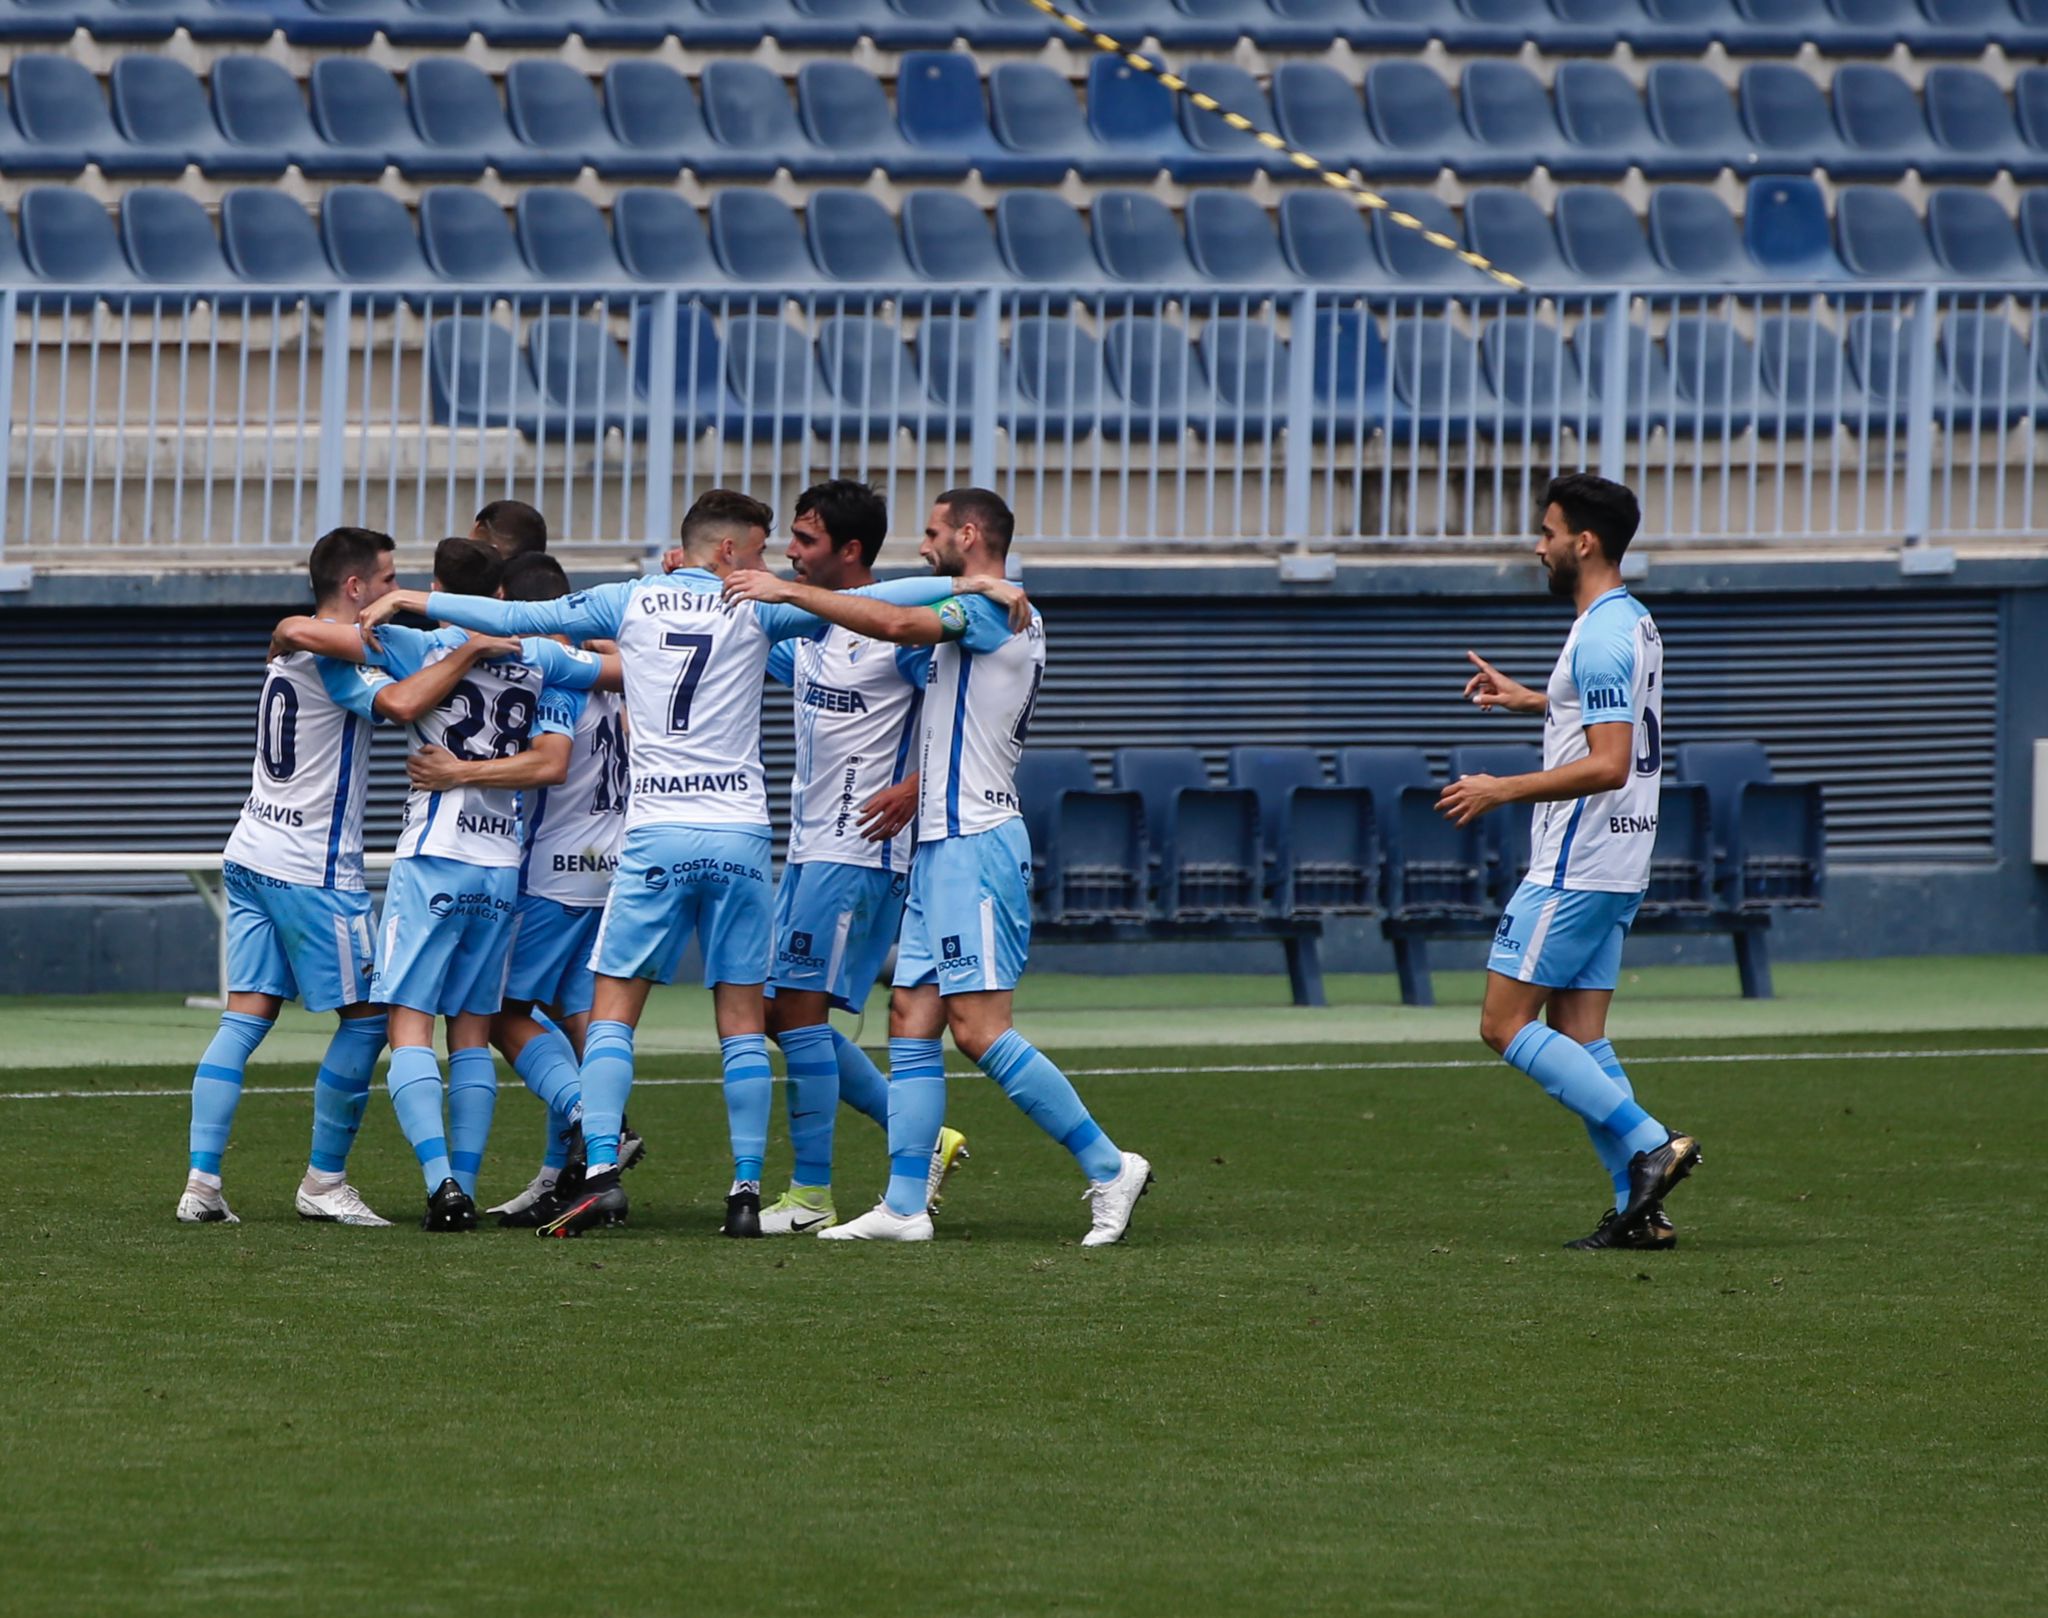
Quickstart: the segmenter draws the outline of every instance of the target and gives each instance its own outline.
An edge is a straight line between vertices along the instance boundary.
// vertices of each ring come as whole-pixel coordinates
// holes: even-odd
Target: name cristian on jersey
[[[742,770],[716,773],[673,775],[648,775],[635,777],[632,786],[633,795],[670,795],[694,793],[746,793],[750,790],[748,773]]]
[[[680,613],[731,618],[741,603],[714,592],[651,590],[636,595],[633,599],[634,605],[643,616],[658,616],[671,613]]]

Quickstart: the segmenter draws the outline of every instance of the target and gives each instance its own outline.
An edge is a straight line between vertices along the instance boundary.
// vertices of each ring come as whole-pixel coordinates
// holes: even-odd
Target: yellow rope
[[[1423,239],[1510,290],[1528,292],[1525,282],[1406,212],[1393,206],[1389,200],[1340,172],[1329,169],[1312,155],[1289,146],[1279,134],[1260,129],[1251,119],[1225,108],[1207,93],[1194,89],[1183,78],[1062,9],[1054,0],[1028,0],[1033,7],[1087,39],[1096,50],[1118,57],[1135,70],[1151,75],[1170,91],[1185,96],[1198,108],[1221,118],[1229,127],[1252,136],[1261,146],[1283,155],[1300,170],[1316,176],[1332,188],[1356,197],[1368,209],[1385,213],[1393,224],[1419,234]]]

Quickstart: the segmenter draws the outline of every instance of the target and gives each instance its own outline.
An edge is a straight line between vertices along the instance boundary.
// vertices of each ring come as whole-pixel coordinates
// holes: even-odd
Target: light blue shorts
[[[552,899],[528,894],[519,898],[517,914],[517,928],[505,993],[506,1000],[551,1007],[566,1017],[592,1010],[595,978],[589,962],[603,911],[603,906],[568,906]]]
[[[901,988],[936,982],[942,995],[1015,988],[1027,963],[1030,935],[1030,843],[1022,818],[1014,818],[988,831],[919,844],[914,855],[894,981]]]
[[[768,990],[770,997],[779,989],[825,992],[842,1010],[862,1011],[890,950],[898,940],[909,884],[904,872],[824,861],[786,867],[776,894],[773,934],[775,949]]]
[[[617,978],[645,978],[663,984],[673,983],[689,940],[697,937],[704,964],[704,983],[760,984],[766,980],[771,950],[770,837],[766,831],[652,824],[626,833],[590,961],[596,973]]]
[[[444,857],[414,856],[393,861],[386,894],[375,998],[387,1004],[441,1016],[494,1013],[501,1007],[517,927],[518,873],[516,867],[482,867]]]
[[[1524,881],[1510,900],[1496,934],[1487,964],[1491,971],[1520,981],[1558,989],[1614,990],[1618,983],[1623,942],[1642,902],[1643,894],[1558,889]]]
[[[308,1011],[324,1012],[376,999],[372,985],[374,953],[370,895],[364,892],[289,883],[229,862],[222,867],[227,904],[228,986],[231,992],[258,993],[299,1000]]]

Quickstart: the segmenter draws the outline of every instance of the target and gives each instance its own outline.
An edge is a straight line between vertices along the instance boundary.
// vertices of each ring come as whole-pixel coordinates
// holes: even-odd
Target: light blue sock
[[[891,1070],[888,1082],[888,1136],[891,1170],[884,1201],[890,1211],[904,1217],[927,1211],[930,1164],[945,1117],[946,1091],[941,1039],[892,1038],[889,1042]]]
[[[750,1034],[721,1039],[724,1092],[734,1164],[734,1181],[760,1181],[772,1101],[772,1076],[765,1035]]]
[[[634,1028],[624,1022],[592,1021],[586,1034],[581,1079],[584,1112],[583,1119],[587,1167],[592,1173],[616,1165],[624,1110],[632,1086],[634,1058]]]
[[[579,1069],[569,1040],[558,1030],[549,1030],[527,1041],[513,1065],[526,1086],[547,1108],[547,1136],[542,1159],[544,1167],[560,1170],[568,1162],[568,1132],[581,1110],[581,1083]]]
[[[343,1173],[367,1105],[373,1068],[387,1037],[387,1019],[382,1015],[340,1021],[316,1076],[310,1166],[324,1173]]]
[[[787,1071],[786,1094],[790,1136],[794,1157],[792,1184],[820,1189],[830,1185],[836,1118],[839,1100],[839,1067],[833,1044],[834,1036],[830,1026],[822,1024],[787,1030],[777,1036]]]
[[[1618,1138],[1601,1126],[1584,1119],[1586,1130],[1615,1191],[1617,1213],[1626,1207],[1630,1192],[1628,1173],[1630,1154]],[[1585,1045],[1585,1049],[1624,1093],[1633,1099],[1632,1086],[1609,1040],[1603,1038]]]
[[[190,1169],[218,1176],[242,1087],[247,1061],[273,1025],[271,1020],[229,1011],[222,1014],[218,1028],[196,1068],[193,1082],[189,1136]]]
[[[887,1130],[889,1110],[889,1083],[868,1054],[856,1043],[834,1030],[833,1041],[839,1076],[839,1098]]]
[[[1520,1031],[1504,1052],[1504,1059],[1536,1080],[1547,1093],[1590,1123],[1595,1123],[1620,1140],[1630,1155],[1654,1149],[1668,1139],[1668,1132],[1609,1077],[1585,1047],[1538,1022],[1531,1022]]]
[[[442,1111],[442,1084],[439,1063],[432,1048],[411,1046],[393,1049],[387,1073],[387,1084],[401,1129],[412,1146],[430,1194],[453,1175]]]
[[[1057,1066],[1015,1031],[1010,1028],[985,1051],[977,1066],[1003,1088],[1005,1094],[1051,1137],[1070,1150],[1091,1182],[1114,1179],[1122,1170],[1122,1154],[1093,1119],[1070,1082]]]
[[[448,1094],[450,1162],[455,1177],[464,1191],[473,1197],[493,1118],[498,1084],[494,1058],[489,1048],[466,1048],[450,1052]]]

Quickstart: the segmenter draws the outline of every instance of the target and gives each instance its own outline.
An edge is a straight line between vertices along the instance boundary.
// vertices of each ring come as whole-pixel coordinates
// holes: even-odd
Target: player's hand
[[[686,554],[681,546],[669,548],[663,555],[661,561],[661,569],[664,574],[676,572],[686,565]]]
[[[365,642],[371,649],[381,652],[382,648],[376,637],[376,630],[404,611],[424,614],[426,597],[423,592],[402,589],[392,591],[366,606],[358,613],[358,620]]]
[[[410,755],[407,761],[407,773],[412,786],[425,790],[436,791],[451,789],[465,784],[464,762],[445,749],[430,745]]]
[[[1452,781],[1444,788],[1436,804],[1437,810],[1455,825],[1463,826],[1506,802],[1504,783],[1500,778],[1483,774],[1469,774]]]
[[[1469,678],[1464,688],[1464,696],[1486,713],[1498,708],[1514,712],[1540,712],[1545,702],[1537,693],[1506,676],[1476,653],[1468,650],[1467,659],[1478,671]]]
[[[463,651],[475,662],[486,662],[506,658],[518,659],[521,655],[521,644],[518,638],[468,632]]]
[[[1032,612],[1030,600],[1022,586],[1006,579],[980,576],[956,580],[955,594],[981,594],[1007,612],[1011,632],[1021,634],[1029,628]]]
[[[785,603],[791,601],[801,587],[794,581],[784,579],[763,569],[746,569],[727,574],[724,583],[724,597],[728,600],[748,600],[765,603]]]
[[[910,823],[916,812],[919,794],[919,779],[914,775],[904,781],[881,790],[861,806],[858,828],[864,839],[875,842],[887,841],[897,835]]]
[[[301,649],[293,633],[297,626],[313,621],[304,615],[296,615],[282,620],[274,627],[268,651],[267,658],[272,660],[289,655]]]

